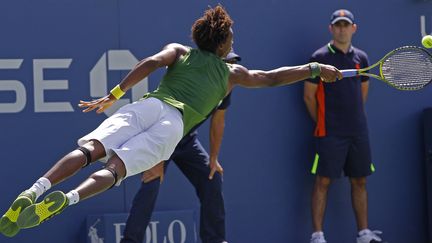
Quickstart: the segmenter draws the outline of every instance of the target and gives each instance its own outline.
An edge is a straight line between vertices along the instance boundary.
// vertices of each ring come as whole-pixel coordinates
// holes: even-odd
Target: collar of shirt
[[[345,54],[343,51],[338,48],[333,44],[330,41],[327,45],[328,50],[333,54],[336,54],[338,52],[344,54]],[[353,52],[354,50],[353,46],[351,44],[350,47],[347,53],[346,54],[349,54]]]

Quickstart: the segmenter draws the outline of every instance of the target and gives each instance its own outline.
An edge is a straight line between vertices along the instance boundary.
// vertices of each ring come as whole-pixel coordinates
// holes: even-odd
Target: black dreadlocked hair
[[[195,42],[199,49],[204,50],[215,53],[218,46],[226,41],[229,35],[231,26],[234,23],[224,8],[220,4],[214,8],[211,8],[205,11],[204,15],[200,19],[196,20],[191,29],[193,41]]]

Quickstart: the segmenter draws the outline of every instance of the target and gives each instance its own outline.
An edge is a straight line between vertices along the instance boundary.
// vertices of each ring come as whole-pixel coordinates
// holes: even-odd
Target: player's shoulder
[[[325,45],[317,49],[312,53],[311,58],[312,59],[319,59],[324,57],[330,54],[329,50],[327,45]]]
[[[239,64],[234,64],[226,63],[226,65],[228,68],[230,73],[236,75],[243,74],[248,72],[248,69],[245,67]]]
[[[249,75],[249,70],[245,67],[239,64],[228,64],[227,62],[226,66],[228,67],[229,73],[229,80],[234,81],[236,81],[244,79]]]
[[[367,53],[363,50],[357,47],[353,46],[352,47],[354,52],[359,56],[364,58],[368,58],[368,57]]]
[[[172,49],[179,53],[180,54],[184,54],[190,51],[192,48],[188,46],[178,43],[170,43],[166,45],[165,46],[163,49]]]

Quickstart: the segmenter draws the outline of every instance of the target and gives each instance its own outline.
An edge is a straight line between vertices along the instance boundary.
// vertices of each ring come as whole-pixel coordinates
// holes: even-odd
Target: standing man
[[[140,189],[136,194],[127,220],[123,236],[121,243],[142,243],[145,235],[146,229],[150,221],[164,173],[170,161],[173,160],[174,162],[193,185],[201,204],[200,215],[200,236],[203,243],[221,243],[226,242],[225,233],[225,211],[222,190],[222,176],[223,170],[217,159],[223,136],[225,120],[225,112],[230,104],[231,92],[215,110],[211,116],[210,139],[210,157],[207,153],[198,139],[196,129],[188,134],[180,141],[171,157],[165,163],[161,163],[149,170],[144,172]],[[234,64],[241,60],[240,56],[231,51],[224,60],[227,63]]]
[[[232,21],[229,15],[221,5],[206,10],[204,15],[195,21],[192,27],[192,37],[198,48],[192,48],[176,43],[168,44],[159,52],[140,61],[106,96],[90,101],[80,101],[79,107],[84,108],[83,112],[92,112],[101,113],[119,99],[137,83],[159,68],[169,67],[157,89],[145,95],[143,99],[122,107],[115,113],[102,122],[98,128],[78,140],[79,147],[63,157],[29,188],[18,195],[4,215],[0,219],[0,233],[12,238],[22,229],[35,227],[54,216],[59,214],[68,207],[106,191],[116,185],[120,185],[124,179],[150,169],[162,161],[169,159],[179,141],[206,117],[235,86],[240,86],[252,88],[281,86],[290,84],[311,77],[319,76],[325,81],[332,82],[343,77],[340,71],[333,66],[315,63],[289,67],[281,67],[270,71],[250,70],[238,64],[228,65],[222,60],[232,49],[233,38]],[[52,187],[69,178],[89,164],[100,160],[105,162],[106,166],[92,174],[78,186],[67,193],[60,191],[54,191],[45,196],[38,204],[37,199]]]
[[[342,172],[349,177],[351,185],[351,198],[358,229],[357,243],[369,243],[382,242],[381,238],[374,232],[368,229],[367,204],[366,177],[374,173],[374,167],[372,163],[368,134],[368,130],[364,106],[367,97],[369,84],[368,77],[364,76],[347,78],[335,83],[325,83],[319,78],[307,80],[304,85],[304,99],[308,110],[312,118],[316,123],[315,133],[317,145],[317,150],[311,173],[316,175],[312,196],[312,210],[313,232],[310,243],[325,243],[323,228],[323,220],[326,206],[328,189],[332,179],[339,178]],[[332,14],[329,29],[333,37],[329,43],[314,52],[311,58],[312,61],[333,65],[340,69],[360,69],[368,66],[368,58],[365,52],[353,46],[351,42],[353,35],[357,29],[353,15],[349,10],[339,9]]]

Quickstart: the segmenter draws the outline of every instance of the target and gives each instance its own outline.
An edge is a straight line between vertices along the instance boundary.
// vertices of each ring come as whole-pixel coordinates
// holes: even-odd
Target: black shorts
[[[317,146],[317,151],[311,172],[318,175],[333,178],[340,178],[343,170],[346,177],[363,177],[368,176],[373,173],[375,169],[371,159],[371,154],[368,134],[353,136],[329,136],[318,138],[316,142]]]

